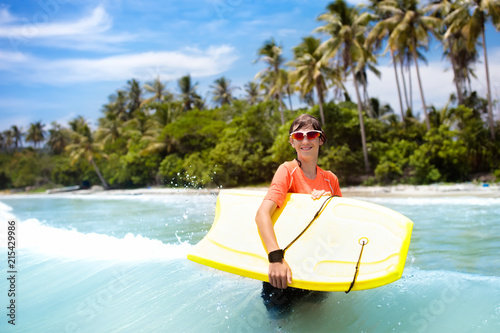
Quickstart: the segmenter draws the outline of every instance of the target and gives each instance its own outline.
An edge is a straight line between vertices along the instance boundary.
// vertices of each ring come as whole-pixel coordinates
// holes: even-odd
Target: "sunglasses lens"
[[[310,141],[315,139],[319,137],[320,135],[320,133],[315,131],[311,131],[313,132],[307,132],[306,134],[309,141],[310,139]]]
[[[296,132],[291,134],[292,138],[298,141],[302,141],[304,138],[304,136],[307,136],[308,140],[312,141],[320,136],[320,132],[316,131],[310,131],[305,133],[303,132]]]

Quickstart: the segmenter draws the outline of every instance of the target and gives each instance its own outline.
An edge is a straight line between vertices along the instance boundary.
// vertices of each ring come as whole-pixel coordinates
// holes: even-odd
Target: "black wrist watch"
[[[284,250],[281,249],[270,252],[268,255],[268,259],[270,263],[273,263],[282,262],[284,257]]]

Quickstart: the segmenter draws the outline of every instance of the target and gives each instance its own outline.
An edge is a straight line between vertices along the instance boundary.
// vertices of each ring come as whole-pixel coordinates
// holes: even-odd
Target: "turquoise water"
[[[216,197],[202,191],[197,195],[78,195],[0,196],[0,242],[1,260],[0,332],[305,332],[500,332],[500,199],[467,197],[453,198],[366,198],[362,199],[391,208],[409,217],[415,223],[405,271],[401,279],[389,285],[370,290],[346,293],[329,293],[322,298],[305,297],[297,301],[286,315],[277,316],[267,311],[261,299],[261,282],[200,266],[187,260],[186,256],[192,246],[202,239],[213,222]],[[16,287],[16,326],[8,324],[8,294],[7,251],[5,240],[8,219],[15,219],[17,224]]]

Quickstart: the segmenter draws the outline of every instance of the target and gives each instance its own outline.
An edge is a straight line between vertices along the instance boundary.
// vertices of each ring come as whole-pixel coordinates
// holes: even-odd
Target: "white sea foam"
[[[456,205],[461,206],[465,205],[472,206],[500,206],[500,198],[464,197],[462,197],[410,197],[406,198],[362,197],[356,197],[355,199],[367,201],[382,205],[387,204],[391,204],[415,206],[426,205],[430,206],[441,205]]]
[[[11,221],[15,220],[15,216],[9,212],[13,211],[11,207],[4,203],[0,201],[0,248],[2,247],[6,247],[7,245],[7,240],[8,222]]]
[[[7,212],[12,211],[12,207],[11,207],[8,205],[0,201],[0,212]]]
[[[86,194],[53,194],[49,195],[43,194],[39,194],[27,195],[23,194],[9,195],[9,200],[43,199],[79,200],[94,201],[122,201],[145,202],[157,202],[169,204],[184,204],[188,202],[192,204],[201,204],[205,203],[210,204],[215,203],[217,195],[204,192],[195,195],[189,194],[183,194],[181,190],[179,193],[165,194],[143,194],[139,193],[135,194],[132,193],[128,194],[99,194],[99,193],[90,195]]]
[[[74,259],[111,260],[136,260],[169,259],[185,258],[192,245],[186,242],[175,244],[166,244],[156,239],[151,239],[138,235],[134,235],[130,233],[121,238],[117,238],[106,235],[94,233],[82,233],[75,230],[67,230],[56,228],[42,224],[36,219],[29,219],[19,224],[19,249],[27,249],[50,256]]]

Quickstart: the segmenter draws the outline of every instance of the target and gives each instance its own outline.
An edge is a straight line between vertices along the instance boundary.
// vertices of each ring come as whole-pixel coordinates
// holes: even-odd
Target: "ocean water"
[[[412,239],[403,278],[391,284],[371,290],[324,294],[320,297],[304,297],[296,300],[285,313],[268,311],[261,296],[262,283],[202,266],[187,260],[186,256],[192,246],[202,239],[213,222],[216,197],[200,190],[199,194],[153,195],[60,195],[0,196],[0,280],[0,332],[304,332],[500,332],[500,199],[467,197],[441,198],[361,198],[393,209],[409,217],[414,223]],[[10,281],[6,240],[10,220],[15,220],[16,256],[14,281]],[[9,287],[15,290],[15,325],[9,324],[10,300]]]

